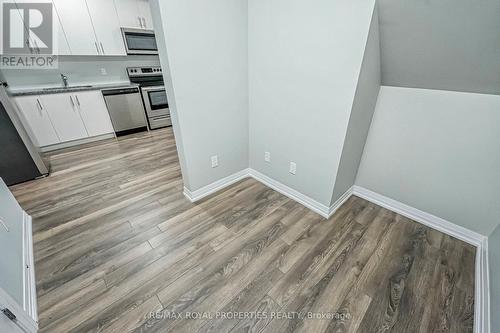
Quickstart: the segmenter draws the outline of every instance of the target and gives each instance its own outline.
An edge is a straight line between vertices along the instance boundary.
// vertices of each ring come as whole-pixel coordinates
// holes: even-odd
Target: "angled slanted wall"
[[[446,91],[381,86],[376,108],[356,180],[356,184],[380,194],[439,217],[483,235],[489,235],[498,224],[500,216],[500,179],[499,175],[500,165],[499,143],[500,139],[500,96]]]
[[[483,0],[479,1],[463,0],[380,0],[378,3],[380,18],[382,85],[447,90],[493,94],[500,94],[500,0]]]
[[[334,188],[331,204],[335,203],[354,183],[362,155],[372,118],[375,108],[380,87],[381,77],[379,35],[378,14],[376,6],[375,8],[371,23],[365,51],[358,81],[355,97],[353,103],[348,126]]]
[[[348,0],[315,0],[309,1],[287,0],[249,0],[249,106],[250,128],[250,167],[328,207],[332,198],[334,186],[358,83],[358,78],[365,53],[366,43],[376,1]],[[288,171],[291,160],[297,164],[297,174],[292,176]],[[266,163],[263,156],[266,151],[271,152],[271,163]]]

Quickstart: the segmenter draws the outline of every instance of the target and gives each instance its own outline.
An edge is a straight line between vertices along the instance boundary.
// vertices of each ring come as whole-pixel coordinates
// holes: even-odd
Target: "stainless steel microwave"
[[[155,37],[154,31],[150,30],[127,28],[122,28],[122,33],[126,49],[127,54],[136,55],[158,55],[158,49]]]

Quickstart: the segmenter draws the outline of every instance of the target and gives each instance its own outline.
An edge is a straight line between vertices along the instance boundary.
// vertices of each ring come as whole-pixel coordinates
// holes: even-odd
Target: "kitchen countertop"
[[[6,88],[9,95],[13,97],[35,95],[52,94],[81,91],[100,90],[111,88],[128,87],[137,87],[140,85],[124,81],[125,82],[105,83],[95,83],[97,84],[88,83],[71,85],[66,88],[63,87],[51,86],[25,87],[21,88]]]

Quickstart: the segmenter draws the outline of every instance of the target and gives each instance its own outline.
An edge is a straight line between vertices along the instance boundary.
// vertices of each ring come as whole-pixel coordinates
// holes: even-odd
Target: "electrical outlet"
[[[265,154],[264,158],[266,162],[271,162],[271,153],[269,152],[265,152]]]
[[[106,68],[102,68],[100,69],[101,75],[107,75],[107,71]]]
[[[213,168],[217,167],[219,162],[218,161],[218,155],[215,155],[211,157],[211,164],[212,168]]]
[[[290,165],[289,172],[294,175],[296,174],[296,163],[294,162],[290,162]]]

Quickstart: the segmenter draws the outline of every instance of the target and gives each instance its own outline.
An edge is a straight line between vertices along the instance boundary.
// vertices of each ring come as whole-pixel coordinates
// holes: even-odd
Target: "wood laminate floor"
[[[34,219],[35,262],[41,332],[394,332],[472,332],[474,301],[474,274],[475,248],[361,199],[353,196],[327,221],[299,204],[251,179],[246,179],[196,204],[191,203],[182,195],[182,181],[172,130],[166,129],[54,152],[51,156],[53,171],[50,177],[12,187],[15,196]]]

